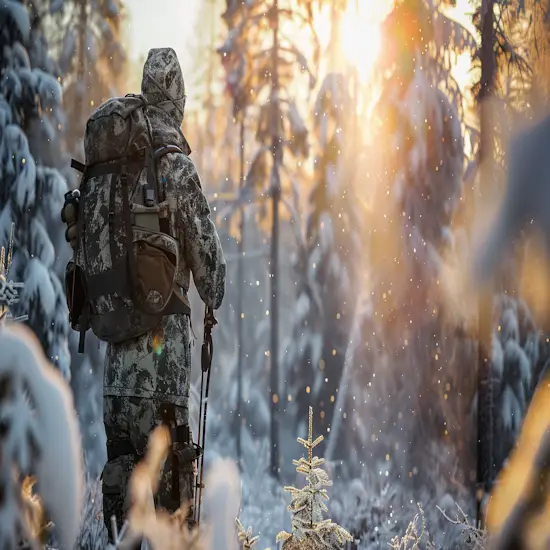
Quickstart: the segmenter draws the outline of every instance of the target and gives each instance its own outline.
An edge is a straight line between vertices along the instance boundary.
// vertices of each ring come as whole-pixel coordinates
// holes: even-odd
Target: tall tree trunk
[[[79,43],[77,75],[78,82],[83,88],[83,94],[76,94],[76,104],[74,109],[76,126],[76,136],[80,136],[78,138],[82,141],[85,127],[83,119],[85,115],[84,97],[86,88],[88,82],[87,73],[87,65],[88,57],[86,54],[86,34],[88,26],[88,19],[87,6],[88,0],[80,0],[80,4],[78,37]],[[72,142],[69,146],[73,147],[77,144]]]
[[[280,123],[279,86],[278,72],[279,50],[279,11],[278,0],[273,0],[272,13],[273,36],[272,59],[272,86],[270,102],[271,106],[271,120],[273,164],[271,174],[270,182],[272,197],[272,223],[270,276],[271,280],[271,342],[270,349],[271,421],[271,472],[277,480],[279,476],[279,428],[278,424],[279,402],[279,306],[278,302],[279,250],[279,210],[281,194],[280,177],[280,167],[282,163],[282,145],[279,133]]]
[[[478,306],[478,414],[477,437],[477,488],[476,492],[478,525],[483,526],[485,522],[483,506],[495,476],[493,444],[494,427],[493,416],[493,401],[491,377],[491,342],[492,320],[492,291],[487,291],[481,295]],[[480,105],[480,174],[478,196],[480,203],[484,192],[489,193],[491,189],[490,183],[494,158],[493,151],[493,138],[490,120],[490,107],[488,103],[493,93],[496,70],[494,18],[494,0],[482,0],[481,88],[479,97]]]
[[[353,116],[353,143],[356,143],[360,136],[359,133],[359,92],[360,88],[359,83],[359,70],[357,65],[355,65],[354,78],[354,90],[353,97],[355,102]],[[359,4],[359,0],[356,0],[355,9],[358,22],[360,17]]]
[[[203,105],[206,112],[205,115],[204,127],[198,131],[198,151],[200,152],[198,160],[198,168],[199,174],[203,174],[206,167],[209,171],[206,177],[211,176],[211,163],[205,156],[207,147],[211,150],[213,146],[214,140],[212,133],[212,117],[214,116],[213,93],[212,86],[214,79],[214,68],[216,60],[215,30],[216,31],[214,12],[216,0],[209,0],[211,7],[207,12],[210,19],[210,25],[209,29],[210,37],[210,43],[207,68],[206,75],[205,97]]]
[[[244,354],[243,325],[243,321],[242,317],[243,307],[244,277],[244,261],[245,215],[245,211],[243,206],[239,207],[240,223],[240,238],[238,242],[238,246],[237,305],[236,309],[237,319],[237,405],[236,409],[237,417],[237,455],[239,467],[242,468],[241,457],[242,459],[241,439],[241,435],[243,419],[241,418],[242,412],[242,393],[243,371],[242,366]],[[245,113],[242,111],[240,123],[240,171],[239,180],[241,191],[244,187],[245,181],[245,166],[244,143],[245,128],[244,124],[245,120]]]

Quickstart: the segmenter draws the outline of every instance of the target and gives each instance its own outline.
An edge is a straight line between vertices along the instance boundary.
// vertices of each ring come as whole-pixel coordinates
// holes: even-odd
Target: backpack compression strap
[[[129,171],[143,168],[145,164],[144,154],[142,150],[140,153],[125,157],[115,161],[111,161],[88,166],[74,159],[71,160],[71,168],[75,169],[83,174],[85,173],[88,178],[106,174],[120,174],[123,166],[127,167]],[[175,145],[168,145],[155,149],[152,156],[155,161],[170,153],[177,153],[184,154],[181,148]]]
[[[86,165],[81,163],[78,161],[74,159],[71,159],[71,168],[75,169],[83,174],[84,174],[86,167]]]

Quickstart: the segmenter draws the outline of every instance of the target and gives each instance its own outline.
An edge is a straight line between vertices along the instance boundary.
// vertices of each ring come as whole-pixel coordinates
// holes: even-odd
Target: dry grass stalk
[[[161,472],[170,446],[170,438],[169,431],[163,426],[159,426],[150,435],[147,453],[145,457],[135,468],[130,481],[131,505],[128,515],[128,542],[133,542],[143,537],[154,550],[198,550],[198,530],[189,531],[186,518],[188,507],[182,507],[172,515],[162,510],[155,510],[154,496],[158,490]]]

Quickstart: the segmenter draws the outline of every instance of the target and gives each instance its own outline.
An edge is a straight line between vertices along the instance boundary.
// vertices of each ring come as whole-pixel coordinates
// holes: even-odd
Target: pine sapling
[[[331,486],[332,482],[329,478],[327,472],[319,467],[324,463],[324,459],[313,456],[313,449],[324,440],[322,435],[313,440],[313,409],[309,406],[309,425],[307,441],[300,437],[296,440],[308,450],[307,459],[302,457],[298,460],[293,460],[297,472],[306,476],[306,485],[301,489],[291,486],[285,486],[284,490],[292,495],[291,504],[287,507],[292,516],[292,533],[281,531],[277,536],[277,541],[283,541],[283,548],[287,550],[296,546],[312,548],[342,548],[347,540],[352,542],[353,538],[345,529],[328,519],[323,519],[323,513],[328,511],[325,501],[329,499],[325,487]]]

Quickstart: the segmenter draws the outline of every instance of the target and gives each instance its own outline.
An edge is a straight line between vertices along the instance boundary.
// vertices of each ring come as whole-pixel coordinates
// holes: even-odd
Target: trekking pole
[[[204,324],[204,335],[201,353],[201,399],[199,415],[199,437],[198,444],[201,450],[199,472],[198,471],[199,479],[196,488],[199,490],[195,492],[195,501],[196,525],[200,526],[200,515],[202,498],[204,459],[204,452],[206,429],[206,421],[211,369],[213,354],[213,343],[211,333],[212,329],[217,323],[212,310],[206,306]],[[206,376],[206,387],[203,400],[203,389],[205,374]],[[204,409],[202,407],[204,401]]]

